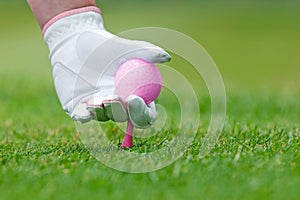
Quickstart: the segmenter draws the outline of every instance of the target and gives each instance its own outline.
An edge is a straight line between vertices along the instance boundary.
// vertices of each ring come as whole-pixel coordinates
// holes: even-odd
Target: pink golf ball
[[[162,78],[159,70],[154,64],[141,59],[131,59],[122,64],[118,70],[115,77],[115,89],[117,94],[125,101],[127,97],[133,94],[143,98],[143,99],[147,105],[156,99],[160,93],[162,86]]]

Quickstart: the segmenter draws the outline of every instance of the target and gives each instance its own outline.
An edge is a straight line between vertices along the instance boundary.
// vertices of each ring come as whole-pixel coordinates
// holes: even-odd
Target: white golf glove
[[[60,14],[48,22],[44,28],[44,40],[50,50],[50,59],[53,69],[53,74],[56,91],[63,108],[74,120],[82,122],[93,120],[103,121],[112,120],[120,122],[126,121],[129,117],[135,127],[140,128],[145,128],[152,124],[157,116],[154,102],[148,105],[139,97],[133,95],[124,100],[115,95],[114,84],[114,77],[120,65],[127,60],[135,58],[140,58],[153,63],[160,63],[170,61],[170,55],[161,48],[147,42],[141,41],[129,40],[118,37],[106,31],[103,25],[103,21],[99,9],[95,7],[85,7]]]

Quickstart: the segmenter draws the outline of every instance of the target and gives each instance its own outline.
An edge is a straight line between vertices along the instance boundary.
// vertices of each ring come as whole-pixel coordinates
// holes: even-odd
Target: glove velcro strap
[[[47,44],[50,50],[58,43],[63,39],[70,35],[81,31],[82,30],[96,29],[103,26],[103,22],[102,20],[100,8],[93,6],[86,7],[67,11],[56,16],[46,23],[46,24],[43,28],[43,34],[44,40]]]
[[[43,35],[44,35],[48,28],[54,24],[54,23],[63,18],[73,15],[85,12],[95,12],[101,14],[101,10],[97,7],[93,6],[87,6],[89,7],[80,8],[67,11],[60,14],[56,16],[49,21],[45,24],[42,31]]]

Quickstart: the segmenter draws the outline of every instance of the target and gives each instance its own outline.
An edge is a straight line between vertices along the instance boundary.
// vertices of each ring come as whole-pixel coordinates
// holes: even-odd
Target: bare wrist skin
[[[96,6],[96,1],[94,0],[27,0],[27,1],[31,8],[41,28],[43,28],[46,23],[54,17],[61,13],[71,10],[88,6]]]

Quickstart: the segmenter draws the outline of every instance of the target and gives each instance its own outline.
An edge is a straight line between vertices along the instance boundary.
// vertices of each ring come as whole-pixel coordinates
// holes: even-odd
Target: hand
[[[130,95],[126,100],[125,104],[123,103],[121,98],[116,96],[109,98],[113,100],[101,100],[96,98],[92,98],[87,104],[88,105],[87,109],[95,116],[97,121],[104,121],[111,120],[119,122],[124,122],[130,119],[134,127],[138,128],[143,129],[147,128],[153,124],[157,117],[157,113],[155,103],[153,102],[148,105],[146,105],[144,101],[141,97],[134,95]],[[103,102],[100,105],[96,102]]]
[[[83,9],[72,11],[72,15],[65,17],[60,16],[56,18],[57,21],[50,21],[44,35],[44,39],[50,50],[50,60],[53,67],[53,74],[56,91],[63,108],[73,119],[82,122],[93,120],[105,121],[111,119],[117,121],[126,121],[128,117],[136,127],[143,128],[147,127],[153,122],[157,115],[154,103],[147,105],[136,96],[132,96],[125,102],[125,106],[118,97],[114,95],[114,76],[120,65],[127,60],[135,58],[140,58],[153,63],[160,63],[170,61],[170,55],[161,48],[147,42],[123,39],[112,34],[105,30],[101,16],[94,7],[88,11],[82,12]]]

